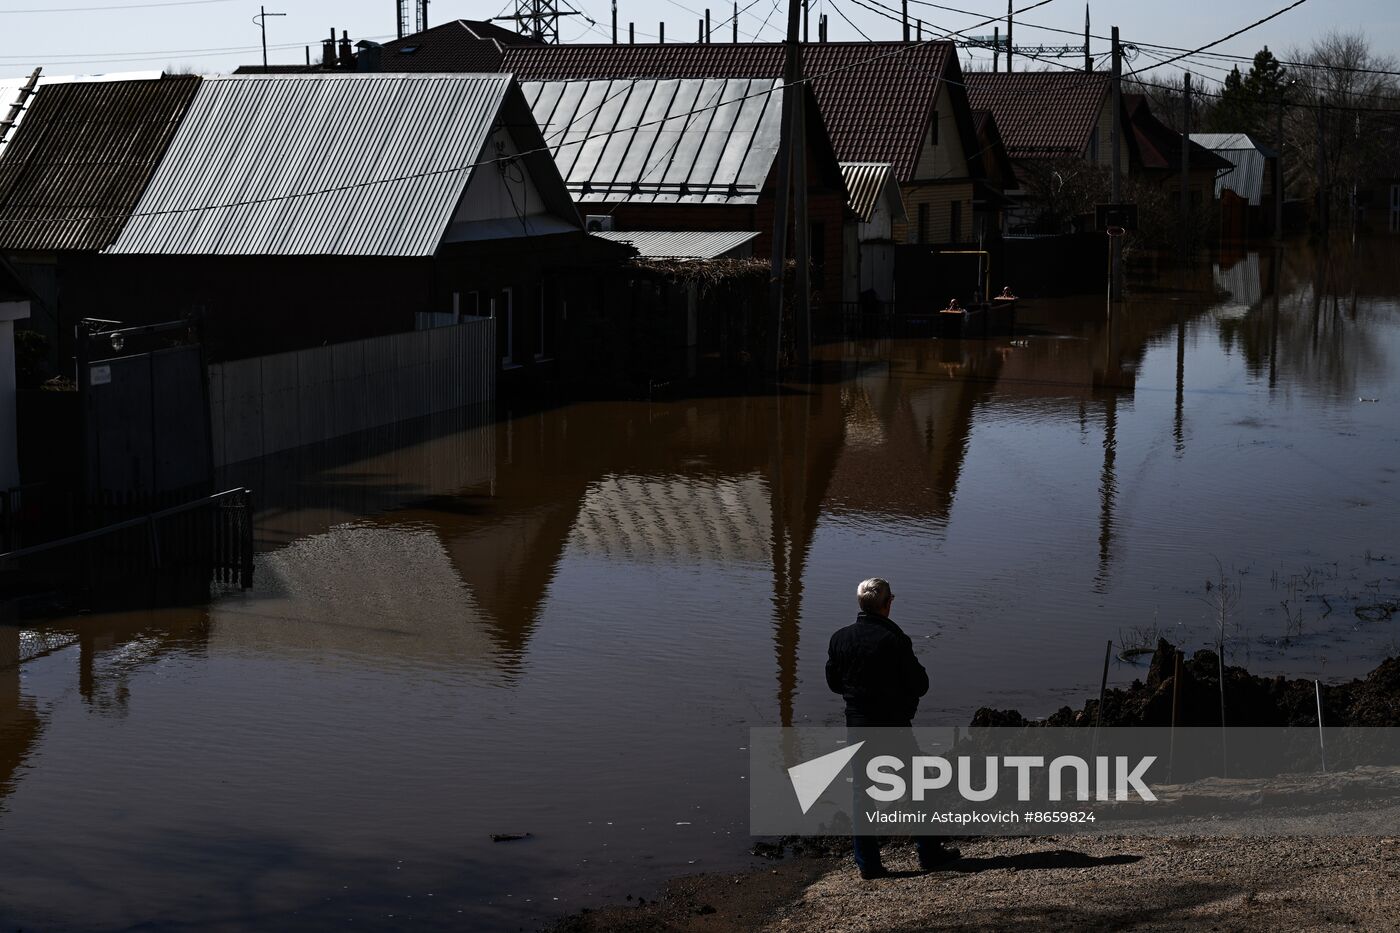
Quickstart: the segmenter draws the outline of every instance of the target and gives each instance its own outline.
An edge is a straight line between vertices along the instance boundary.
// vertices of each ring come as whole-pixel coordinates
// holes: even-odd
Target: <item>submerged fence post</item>
[[[1112,640],[1107,641],[1098,705],[1096,711],[1094,730],[1091,746],[1091,758],[1096,756],[1098,733],[1103,717],[1103,709],[1106,693],[1106,685],[1111,658],[1112,646]]]
[[[246,487],[242,495],[241,544],[241,563],[240,586],[243,590],[252,588],[253,573],[252,490]]]
[[[1327,773],[1327,768],[1325,750],[1325,741],[1323,727],[1323,716],[1320,687],[1320,683],[1316,678],[1314,681],[1315,687],[1320,753],[1323,773]]]

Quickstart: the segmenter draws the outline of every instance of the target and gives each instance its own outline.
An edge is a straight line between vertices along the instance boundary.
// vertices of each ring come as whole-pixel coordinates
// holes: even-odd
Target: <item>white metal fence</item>
[[[459,324],[213,365],[208,367],[214,463],[217,467],[431,414],[494,401],[496,389],[496,323],[491,318],[470,318]]]

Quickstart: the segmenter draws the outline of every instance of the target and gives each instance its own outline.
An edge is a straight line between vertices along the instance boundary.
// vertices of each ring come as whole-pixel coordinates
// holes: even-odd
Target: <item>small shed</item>
[[[1271,233],[1274,223],[1278,151],[1246,133],[1192,133],[1190,139],[1228,162],[1230,166],[1217,174],[1215,181],[1215,198],[1221,203],[1223,229],[1242,235]]]
[[[849,219],[846,225],[846,265],[843,277],[843,303],[856,303],[869,292],[874,301],[887,303],[894,300],[894,263],[895,225],[908,222],[897,178],[890,163],[866,162],[842,162],[841,168],[848,194]]]

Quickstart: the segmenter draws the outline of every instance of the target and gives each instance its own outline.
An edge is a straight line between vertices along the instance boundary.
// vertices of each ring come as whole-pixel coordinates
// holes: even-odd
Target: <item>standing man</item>
[[[911,639],[889,618],[894,596],[887,580],[872,577],[860,583],[856,591],[860,611],[855,622],[835,632],[830,641],[826,675],[829,688],[844,698],[847,727],[911,728],[919,700],[929,691],[928,674],[913,652]],[[862,878],[871,880],[888,874],[881,862],[879,837],[855,835],[853,839],[854,857]],[[915,842],[921,868],[932,871],[959,858],[959,851],[945,846],[935,837],[916,837]],[[908,747],[914,748],[912,733],[908,737]]]

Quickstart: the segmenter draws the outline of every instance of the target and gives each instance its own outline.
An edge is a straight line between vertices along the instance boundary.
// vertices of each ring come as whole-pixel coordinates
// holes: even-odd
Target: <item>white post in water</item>
[[[1315,693],[1316,697],[1320,752],[1323,772],[1326,773],[1327,769],[1325,753],[1325,741],[1323,729],[1323,716],[1319,681],[1315,679]]]

